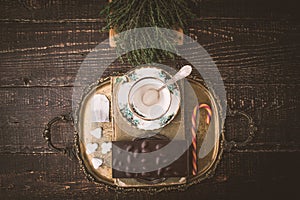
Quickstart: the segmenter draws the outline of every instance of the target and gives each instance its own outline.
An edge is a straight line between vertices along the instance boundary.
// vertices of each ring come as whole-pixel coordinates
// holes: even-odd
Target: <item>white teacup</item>
[[[167,113],[170,107],[171,103],[171,95],[170,90],[166,88],[159,91],[159,97],[156,102],[152,105],[148,105],[143,101],[143,97],[146,92],[152,89],[158,90],[158,89],[162,87],[165,83],[159,79],[152,77],[146,77],[137,81],[131,88],[129,92],[128,97],[129,106],[132,112],[137,116],[145,120],[155,120],[160,118],[166,113]]]

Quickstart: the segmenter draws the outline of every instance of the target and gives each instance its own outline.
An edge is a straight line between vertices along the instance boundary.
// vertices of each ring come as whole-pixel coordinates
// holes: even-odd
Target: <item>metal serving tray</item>
[[[184,84],[181,84],[183,93],[182,94],[183,99],[180,111],[172,122],[161,130],[160,134],[172,139],[175,132],[181,129],[183,140],[189,133],[191,124],[190,119],[182,113],[193,113],[189,105],[191,103],[188,97],[186,91],[192,89],[201,102],[210,105],[213,111],[210,127],[204,122],[205,116],[205,112],[200,112],[199,122],[199,126],[197,134],[197,151],[205,152],[205,156],[197,159],[198,171],[196,175],[191,175],[186,177],[172,178],[168,178],[161,182],[142,182],[133,178],[117,179],[112,177],[112,170],[111,166],[112,160],[111,152],[104,155],[99,151],[89,154],[86,153],[86,143],[98,143],[99,145],[104,142],[123,140],[131,140],[135,139],[124,131],[118,129],[118,126],[121,122],[114,110],[114,87],[115,77],[108,77],[90,86],[86,91],[84,95],[80,106],[76,113],[77,120],[74,122],[72,114],[62,115],[51,120],[46,126],[43,135],[50,148],[68,155],[69,157],[78,159],[81,166],[88,179],[97,183],[104,184],[108,188],[121,191],[146,191],[152,193],[167,190],[183,190],[192,185],[212,176],[222,156],[224,149],[229,151],[233,147],[243,146],[254,137],[255,127],[252,118],[242,112],[236,111],[230,111],[228,115],[233,115],[238,114],[247,119],[249,124],[249,135],[247,139],[240,143],[232,141],[226,141],[224,135],[224,130],[220,130],[219,119],[220,121],[220,107],[210,92],[201,84],[201,80],[194,77],[188,79],[190,87],[188,87]],[[74,135],[75,139],[75,143],[73,148],[58,148],[53,145],[51,141],[51,126],[56,122],[61,120],[74,123],[75,129]],[[110,122],[98,123],[91,123],[89,111],[90,111],[91,98],[97,93],[106,95],[110,102]],[[103,165],[97,169],[94,168],[91,161],[93,157],[101,157],[104,161]],[[103,128],[102,136],[99,140],[89,134],[90,131],[99,127]]]

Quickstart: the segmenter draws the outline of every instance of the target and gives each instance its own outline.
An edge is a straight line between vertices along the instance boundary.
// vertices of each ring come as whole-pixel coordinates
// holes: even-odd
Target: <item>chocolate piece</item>
[[[170,141],[168,140],[160,140],[143,139],[135,141],[113,141],[112,155],[113,161],[113,169],[112,174],[113,178],[144,178],[181,177],[185,177],[191,174],[191,148],[187,146],[187,142],[184,140],[173,140],[171,145],[169,145]],[[172,149],[165,150],[167,146]],[[151,156],[150,156],[148,152],[151,152]]]

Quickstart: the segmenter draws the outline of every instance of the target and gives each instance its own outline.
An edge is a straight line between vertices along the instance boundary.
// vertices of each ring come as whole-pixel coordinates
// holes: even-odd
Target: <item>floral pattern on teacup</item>
[[[165,115],[158,119],[154,120],[146,120],[139,117],[134,114],[131,110],[129,106],[128,96],[130,89],[134,83],[140,79],[148,77],[153,77],[159,79],[164,82],[165,82],[172,77],[165,71],[161,69],[154,67],[142,67],[132,71],[121,77],[117,80],[118,84],[116,84],[117,89],[117,99],[116,103],[117,103],[120,114],[124,119],[126,121],[131,125],[139,129],[146,130],[153,130],[161,128],[170,123],[175,116],[179,109],[180,105],[180,91],[178,85],[174,84],[168,87],[172,95],[171,108]]]

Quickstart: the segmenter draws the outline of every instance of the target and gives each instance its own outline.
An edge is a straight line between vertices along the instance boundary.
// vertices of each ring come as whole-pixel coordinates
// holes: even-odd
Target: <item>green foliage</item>
[[[106,17],[107,24],[103,29],[104,32],[112,28],[118,33],[136,28],[145,27],[158,27],[172,29],[180,27],[183,29],[187,24],[188,20],[193,16],[187,5],[187,1],[183,0],[113,0],[101,11],[101,15]],[[174,54],[169,51],[166,51],[158,49],[149,48],[145,49],[135,50],[130,52],[125,55],[121,56],[121,61],[128,62],[134,65],[160,61],[167,59],[174,58]],[[130,37],[126,34],[116,39],[116,48],[117,52],[121,52],[125,47],[121,45],[122,41],[126,41]],[[175,44],[166,39],[160,38],[162,44],[176,52]],[[149,43],[152,39],[148,32],[143,33],[143,38]],[[160,34],[157,28],[157,34]]]

